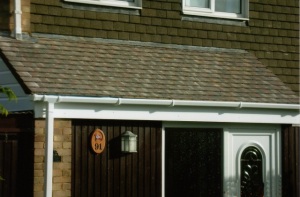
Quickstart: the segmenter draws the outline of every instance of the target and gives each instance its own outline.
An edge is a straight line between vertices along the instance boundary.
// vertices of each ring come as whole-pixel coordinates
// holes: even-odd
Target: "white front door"
[[[280,160],[281,156],[280,141],[280,127],[278,126],[271,127],[249,125],[248,127],[238,127],[226,128],[224,134],[224,184],[223,188],[225,197],[243,197],[242,193],[249,191],[261,193],[259,196],[264,197],[277,197],[281,196],[281,173]],[[242,158],[249,154],[252,161],[250,161],[245,163],[245,159]],[[262,185],[261,192],[257,191],[257,187]],[[251,187],[251,185],[256,189],[244,187]],[[261,180],[263,184],[260,183]]]

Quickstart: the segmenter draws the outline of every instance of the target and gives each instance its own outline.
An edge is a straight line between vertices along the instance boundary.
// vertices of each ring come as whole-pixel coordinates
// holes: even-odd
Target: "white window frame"
[[[142,8],[142,0],[135,0],[129,1],[123,0],[125,1],[117,0],[64,0],[67,2],[81,3],[86,4],[90,4],[106,6],[117,7],[123,8],[140,9]]]
[[[219,12],[215,11],[215,0],[209,0],[210,2],[210,8],[206,8],[194,7],[188,6],[187,3],[190,0],[183,0],[182,3],[183,3],[182,10],[184,14],[191,15],[203,16],[207,17],[224,18],[228,19],[245,20],[249,20],[249,0],[241,0],[241,14],[231,13],[223,12]]]

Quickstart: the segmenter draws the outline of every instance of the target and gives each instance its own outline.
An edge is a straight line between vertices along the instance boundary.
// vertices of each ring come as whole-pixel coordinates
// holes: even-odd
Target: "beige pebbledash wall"
[[[61,157],[61,162],[53,162],[53,196],[58,197],[66,197],[71,196],[71,136],[71,120],[57,120],[57,118],[54,122],[54,150],[56,150]],[[45,149],[45,129],[46,123],[44,119],[36,119],[35,122],[35,126],[34,159],[34,197],[43,197],[44,193],[44,171]]]

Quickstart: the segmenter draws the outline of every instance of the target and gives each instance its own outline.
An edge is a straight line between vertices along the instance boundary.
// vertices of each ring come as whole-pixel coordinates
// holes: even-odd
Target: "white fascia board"
[[[46,102],[54,102],[54,118],[83,119],[103,119],[142,120],[165,121],[178,121],[201,122],[253,123],[286,124],[300,124],[299,105],[277,104],[269,104],[229,102],[195,101],[162,100],[140,99],[129,99],[107,98],[50,96],[34,95],[33,100],[35,103],[35,117],[45,117],[45,110]]]

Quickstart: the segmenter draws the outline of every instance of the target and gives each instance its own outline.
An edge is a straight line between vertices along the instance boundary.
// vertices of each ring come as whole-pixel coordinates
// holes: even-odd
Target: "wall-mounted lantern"
[[[137,152],[137,135],[136,135],[130,131],[128,131],[124,132],[121,136],[121,151],[127,153],[132,153]]]

